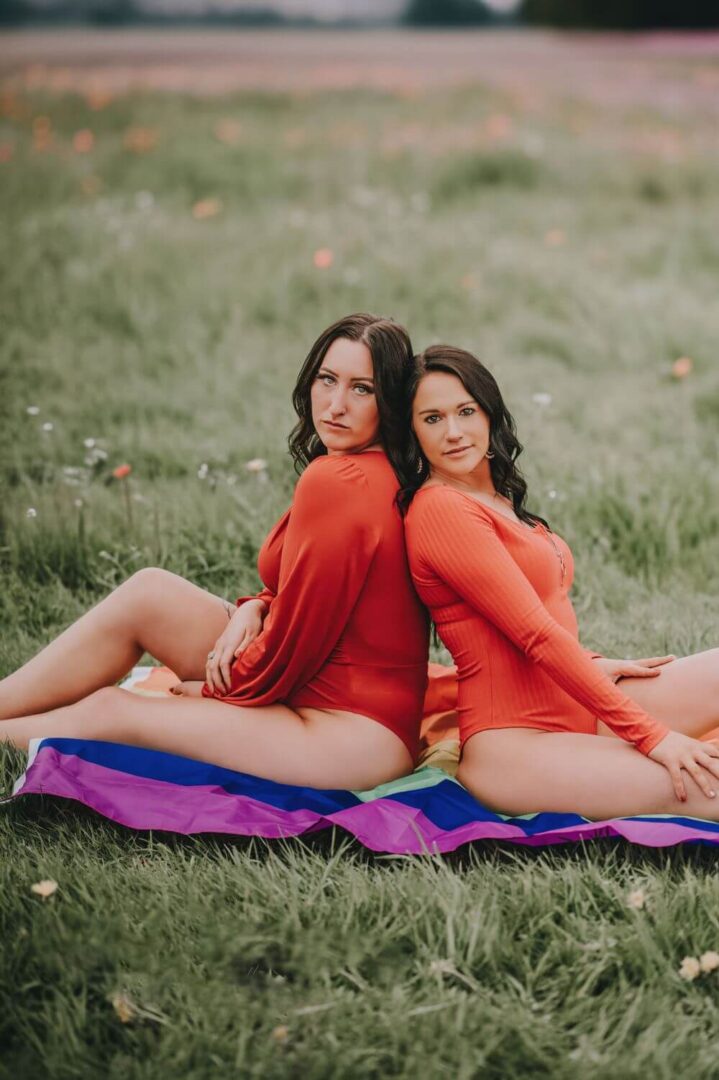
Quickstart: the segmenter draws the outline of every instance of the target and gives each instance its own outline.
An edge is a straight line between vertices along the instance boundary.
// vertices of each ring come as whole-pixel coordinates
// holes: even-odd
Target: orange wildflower
[[[192,216],[197,220],[203,220],[217,215],[222,209],[222,204],[220,200],[216,198],[206,198],[195,203],[192,209]]]
[[[136,126],[127,129],[124,136],[123,143],[126,150],[138,154],[146,153],[152,150],[156,147],[159,137],[158,132],[154,129]]]
[[[320,248],[314,252],[313,259],[314,266],[319,269],[327,269],[332,266],[334,259],[334,255],[331,249],[327,248]]]
[[[486,121],[486,132],[490,139],[497,140],[505,138],[510,134],[512,127],[512,118],[504,114],[491,114]]]
[[[95,139],[93,132],[88,129],[80,129],[73,137],[72,143],[74,150],[78,153],[87,153],[91,151],[94,145]]]
[[[118,466],[113,470],[112,475],[115,479],[124,479],[131,473],[132,469],[130,465],[125,463]]]
[[[112,100],[112,95],[107,91],[98,87],[88,90],[85,96],[85,101],[88,107],[93,111],[98,111],[106,107]]]
[[[240,122],[235,120],[226,118],[217,122],[214,128],[214,136],[221,142],[227,145],[235,145],[240,141],[242,126]]]
[[[691,358],[687,356],[682,356],[672,363],[671,373],[674,378],[679,380],[687,377],[693,371],[693,362]]]
[[[567,239],[565,231],[559,228],[555,228],[550,230],[545,234],[544,241],[545,246],[550,247],[558,247],[564,245]]]

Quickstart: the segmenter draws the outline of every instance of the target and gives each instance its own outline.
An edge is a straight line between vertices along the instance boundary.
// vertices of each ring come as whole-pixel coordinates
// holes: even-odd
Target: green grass
[[[326,324],[349,310],[382,310],[409,324],[417,348],[439,339],[472,348],[494,368],[518,421],[532,503],[572,543],[576,558],[575,596],[584,642],[611,654],[687,653],[716,645],[719,384],[716,364],[719,166],[712,119],[697,111],[682,125],[680,155],[667,161],[642,138],[668,122],[658,111],[599,112],[571,101],[524,114],[514,102],[479,86],[426,94],[417,101],[370,92],[227,97],[128,96],[95,113],[75,97],[22,98],[20,114],[0,119],[0,141],[13,144],[13,159],[0,165],[0,206],[4,235],[0,290],[0,439],[4,467],[0,517],[0,675],[21,664],[82,610],[141,565],[164,565],[221,594],[238,596],[256,583],[255,557],[264,533],[290,498],[294,476],[285,449],[293,377],[310,343]],[[603,843],[542,853],[484,845],[445,860],[372,858],[340,836],[283,844],[135,836],[72,806],[32,798],[0,812],[1,1076],[153,1078],[157,1076],[348,1077],[715,1077],[717,973],[686,984],[676,973],[682,958],[719,947],[719,896],[711,851],[652,852]],[[56,137],[50,151],[33,150],[31,121],[49,116]],[[156,131],[155,149],[137,155],[123,146],[132,126]],[[4,790],[22,769],[22,755],[5,749],[0,762]],[[227,117],[242,125],[236,146],[217,141],[213,127]],[[506,135],[491,142],[482,132],[496,113],[512,118]],[[72,134],[89,126],[96,138],[89,155],[72,151]],[[195,221],[191,206],[209,197],[222,201],[217,216]],[[29,887],[46,876],[59,881],[58,893],[44,902]],[[122,1024],[111,1002],[121,992],[134,1004],[132,1020]],[[686,380],[671,379],[670,366],[682,354],[695,362]],[[106,480],[122,461],[134,467],[127,489]],[[335,252],[330,270],[315,270],[311,256],[321,246]],[[269,461],[269,483],[243,468],[257,455]],[[649,900],[640,912],[627,906],[627,892],[641,885]]]

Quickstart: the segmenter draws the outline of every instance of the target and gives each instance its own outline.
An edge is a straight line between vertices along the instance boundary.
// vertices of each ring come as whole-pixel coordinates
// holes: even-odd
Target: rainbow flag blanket
[[[673,816],[644,816],[593,822],[573,814],[541,813],[512,818],[490,811],[469,794],[446,769],[426,763],[407,776],[369,791],[318,789],[286,785],[164,752],[106,742],[63,738],[46,738],[32,742],[26,771],[15,784],[12,799],[37,794],[79,801],[112,821],[137,830],[163,830],[187,835],[204,833],[283,838],[299,836],[338,825],[371,851],[395,854],[446,853],[469,842],[488,839],[535,846],[614,836],[643,846],[664,847],[684,843],[719,844],[719,823]],[[134,687],[146,680],[147,669],[136,669],[126,685]],[[146,693],[165,693],[164,688],[141,690]],[[433,760],[441,761],[441,751]]]

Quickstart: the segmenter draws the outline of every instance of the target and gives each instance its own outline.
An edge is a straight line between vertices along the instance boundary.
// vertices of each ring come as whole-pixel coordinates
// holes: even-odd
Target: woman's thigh
[[[659,675],[651,678],[622,678],[618,684],[619,689],[638,704],[653,717],[675,730],[693,737],[698,737],[715,727],[719,726],[719,649],[713,649],[675,660],[659,669]],[[614,734],[601,720],[598,725],[598,733],[607,736]]]
[[[711,799],[704,795],[690,777],[686,777],[688,799],[680,803],[674,794],[668,771],[624,741],[597,735],[547,732],[524,729],[502,729],[475,734],[465,744],[457,777],[479,800],[497,811],[510,814],[545,812],[574,813],[596,820],[643,814],[673,814],[719,820],[719,798]]]
[[[412,760],[405,746],[391,731],[367,717],[302,708],[301,714],[282,704],[251,708],[231,705],[212,699],[177,698],[149,699],[118,688],[104,688],[79,704],[39,717],[10,722],[18,724],[43,721],[50,734],[114,740],[183,755],[281,782],[315,787],[367,789],[411,771]],[[32,730],[33,738],[44,733]]]
[[[159,568],[152,568],[138,572],[126,585],[136,594],[136,602],[128,607],[128,618],[139,645],[153,657],[169,667],[183,680],[204,680],[206,656],[226,626],[235,609],[229,602],[197,586],[178,575]]]

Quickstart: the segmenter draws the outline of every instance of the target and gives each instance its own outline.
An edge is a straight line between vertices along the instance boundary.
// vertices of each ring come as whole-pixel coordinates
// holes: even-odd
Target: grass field
[[[532,503],[575,548],[575,598],[584,642],[612,655],[684,654],[717,645],[719,341],[719,144],[713,111],[642,105],[605,109],[580,94],[532,99],[482,83],[407,93],[370,90],[194,95],[24,92],[7,84],[0,100],[1,322],[0,675],[21,664],[91,603],[142,565],[163,565],[227,597],[254,587],[257,547],[292,493],[293,475],[286,449],[292,380],[309,344],[326,324],[349,310],[376,310],[407,323],[418,348],[440,339],[474,349],[496,372],[518,422]],[[717,1077],[717,971],[688,982],[677,973],[683,958],[719,948],[719,888],[712,851],[651,852],[609,843],[536,853],[488,844],[446,859],[374,859],[342,837],[278,844],[136,836],[70,806],[31,799],[0,811],[0,1077],[245,1077]],[[2,790],[22,769],[22,754],[2,750]],[[29,888],[46,877],[60,884],[46,901]],[[125,462],[133,472],[120,482],[110,473]],[[245,469],[258,456],[269,463],[265,473]],[[647,897],[641,909],[628,903],[637,888]]]

